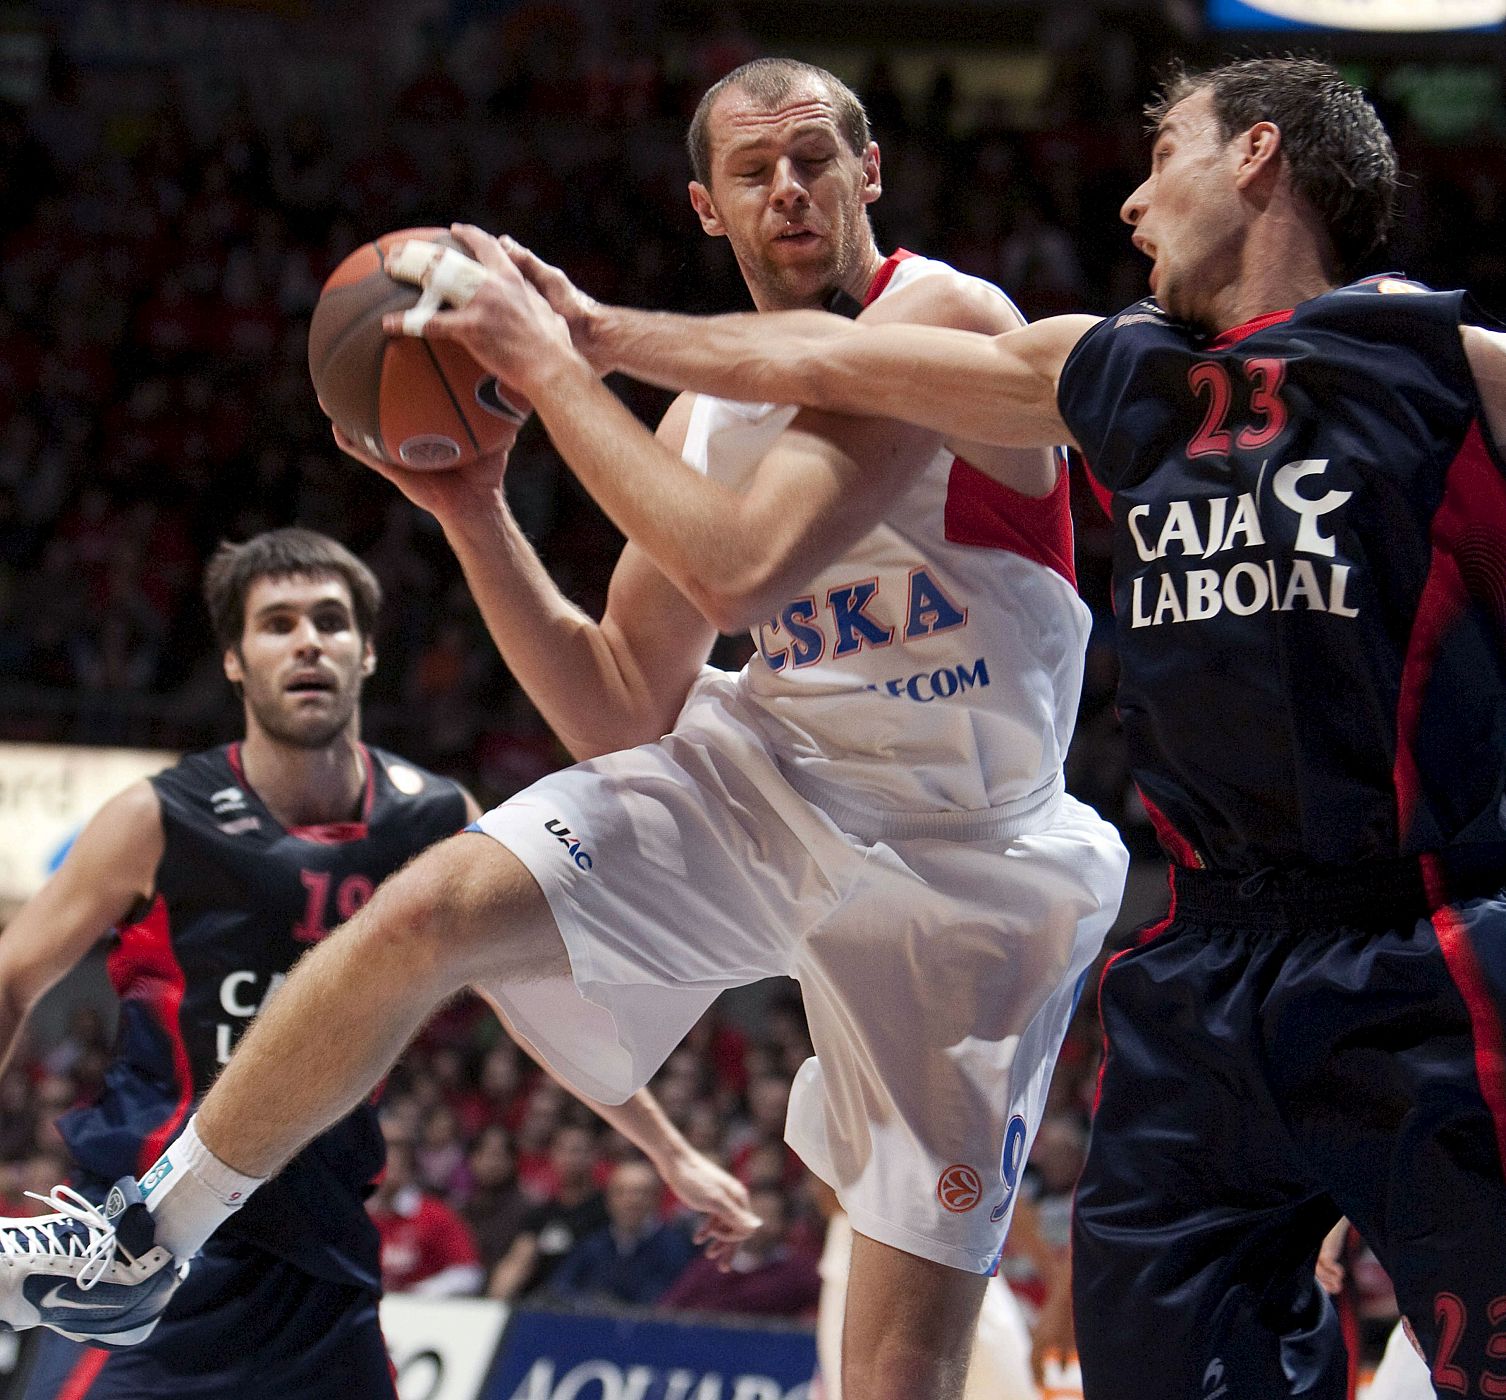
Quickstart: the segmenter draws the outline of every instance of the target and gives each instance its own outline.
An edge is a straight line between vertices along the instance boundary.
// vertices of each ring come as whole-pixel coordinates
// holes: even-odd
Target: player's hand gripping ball
[[[320,404],[329,418],[360,446],[385,462],[415,470],[445,470],[507,448],[532,407],[525,398],[501,383],[454,342],[384,334],[381,318],[392,311],[423,317],[447,290],[452,303],[465,296],[468,267],[453,264],[445,270],[461,274],[431,279],[432,293],[394,278],[384,269],[385,254],[399,245],[416,243],[415,256],[434,257],[420,245],[437,245],[475,265],[446,229],[416,228],[388,233],[347,256],[327,279],[311,319],[308,349],[310,371]]]

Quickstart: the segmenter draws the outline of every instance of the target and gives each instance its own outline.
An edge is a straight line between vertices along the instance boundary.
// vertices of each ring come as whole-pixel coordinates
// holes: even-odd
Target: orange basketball
[[[311,320],[308,345],[309,367],[319,401],[329,418],[354,440],[383,461],[417,470],[443,470],[508,447],[532,407],[454,343],[387,335],[381,327],[384,314],[409,310],[419,298],[420,288],[390,278],[382,263],[387,250],[409,239],[423,239],[463,251],[446,229],[418,228],[392,232],[362,246],[343,260],[325,283]]]

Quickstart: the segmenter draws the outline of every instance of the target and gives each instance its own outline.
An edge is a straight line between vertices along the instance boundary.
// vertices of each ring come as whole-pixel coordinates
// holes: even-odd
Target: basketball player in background
[[[1315,60],[1256,58],[1172,80],[1154,106],[1151,172],[1122,206],[1136,246],[1152,258],[1151,297],[1110,318],[1061,316],[994,338],[820,316],[690,319],[597,309],[548,269],[518,254],[600,368],[615,366],[676,387],[895,418],[1015,447],[1075,440],[1113,517],[1121,711],[1137,783],[1171,862],[1173,906],[1159,933],[1110,961],[1100,991],[1107,1052],[1088,1160],[1076,1195],[1073,1244],[1078,1342],[1088,1400],[1342,1397],[1347,1370],[1334,1311],[1312,1276],[1320,1239],[1346,1213],[1390,1273],[1441,1394],[1492,1396],[1506,1386],[1501,1346],[1506,1277],[1506,802],[1506,338],[1461,292],[1437,293],[1392,276],[1345,283],[1391,222],[1397,167],[1389,139],[1365,96]],[[441,325],[555,419],[554,402],[587,403],[598,393],[585,358],[564,352],[561,324],[494,260],[477,296]],[[637,456],[621,467],[650,500],[670,475]]]
[[[206,570],[204,589],[227,674],[246,710],[244,740],[197,754],[117,795],[86,825],[56,875],[13,919],[0,940],[0,1061],[11,1057],[30,1008],[106,933],[115,930],[108,968],[121,1005],[115,1058],[98,1101],[65,1115],[58,1126],[78,1170],[73,1188],[59,1187],[51,1202],[66,1221],[89,1218],[83,1202],[103,1199],[110,1182],[144,1172],[183,1125],[262,1003],[302,954],[369,898],[376,885],[426,846],[460,829],[478,810],[460,787],[359,741],[360,694],[376,658],[371,645],[381,592],[366,565],[331,538],[293,527],[221,547]],[[364,1200],[385,1159],[375,1109],[366,1102],[307,1146],[204,1250],[148,1343],[113,1352],[44,1333],[26,1395],[33,1400],[186,1394],[237,1400],[248,1395],[363,1397],[393,1394],[377,1313],[380,1279],[377,1239]],[[66,1334],[88,1324],[111,1289],[35,1288],[27,1294],[41,1316]],[[27,1227],[40,1239],[57,1227],[40,1218]]]
[[[542,416],[568,460],[630,536],[599,624],[561,597],[506,509],[499,462],[423,476],[380,467],[442,522],[505,660],[581,764],[536,784],[389,881],[343,931],[304,960],[246,1038],[185,1133],[147,1177],[157,1244],[184,1258],[301,1144],[360,1101],[434,1003],[471,982],[495,997],[513,1028],[568,1084],[598,1100],[622,1100],[643,1084],[723,988],[782,973],[800,977],[816,1055],[796,1077],[786,1135],[808,1164],[834,1187],[856,1229],[843,1361],[847,1393],[882,1400],[960,1396],[983,1288],[996,1263],[1024,1158],[1078,986],[1117,911],[1127,857],[1111,828],[1063,793],[1061,767],[1075,714],[1089,614],[1075,592],[1064,464],[1053,450],[996,451],[891,424],[683,396],[652,439],[596,380],[589,405],[551,404]],[[930,260],[876,250],[865,209],[880,194],[879,159],[858,100],[827,72],[773,59],[737,71],[706,95],[691,130],[693,205],[707,233],[728,238],[757,306],[769,310],[839,303],[870,321],[913,321],[998,333],[1020,319],[1000,292]],[[724,511],[715,528],[673,509],[644,522],[600,478],[618,456],[687,472]],[[754,627],[761,654],[738,676],[703,669],[716,627]],[[33,1251],[32,1281],[56,1277],[56,1258]]]

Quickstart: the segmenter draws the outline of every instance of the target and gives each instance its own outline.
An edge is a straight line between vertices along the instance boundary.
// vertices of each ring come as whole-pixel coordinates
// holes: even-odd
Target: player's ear
[[[223,669],[227,678],[233,686],[240,687],[244,681],[244,665],[237,646],[227,647],[223,654]]]
[[[1281,148],[1281,131],[1274,122],[1261,121],[1254,124],[1238,138],[1240,158],[1236,174],[1236,188],[1245,189],[1256,179],[1273,175],[1279,168],[1278,156]]]
[[[361,666],[361,674],[364,678],[368,678],[373,674],[376,667],[376,655],[373,643],[368,639],[363,642],[363,652]]]
[[[709,189],[698,181],[692,180],[688,186],[690,200],[700,220],[704,232],[711,236],[725,236],[725,228],[716,210]]]
[[[870,142],[862,157],[863,184],[862,193],[862,202],[866,205],[876,201],[882,193],[882,185],[880,173],[880,152],[876,142]]]

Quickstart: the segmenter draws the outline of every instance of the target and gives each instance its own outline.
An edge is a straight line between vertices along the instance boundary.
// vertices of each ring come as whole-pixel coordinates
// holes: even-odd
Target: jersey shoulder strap
[[[225,745],[183,756],[179,762],[149,779],[162,805],[164,820],[198,824],[210,820],[230,820],[246,811],[247,795],[239,782],[229,759],[229,746]]]

